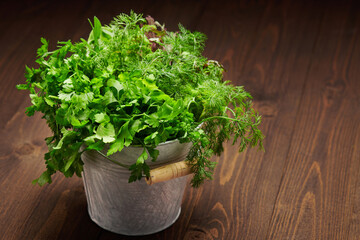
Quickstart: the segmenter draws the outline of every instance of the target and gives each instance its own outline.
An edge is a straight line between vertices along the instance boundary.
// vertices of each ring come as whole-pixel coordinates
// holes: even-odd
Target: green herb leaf
[[[103,123],[101,124],[100,124],[96,131],[96,133],[97,137],[103,141],[105,143],[110,143],[114,141],[115,141],[115,131],[114,126],[110,123]]]
[[[147,151],[146,153],[146,148],[144,148],[143,151],[139,157],[136,162],[136,165],[140,165],[144,164],[145,160],[146,161],[148,157]]]
[[[118,81],[114,79],[109,79],[107,82],[107,86],[112,87],[114,87],[117,91],[118,92],[122,90],[123,89],[124,89],[123,85]]]
[[[120,151],[125,147],[123,146],[128,146],[131,144],[133,137],[130,133],[128,128],[129,126],[129,121],[128,121],[120,128],[118,136],[114,143],[110,145],[110,147],[107,153],[108,156],[113,154],[116,152]]]
[[[158,149],[153,148],[149,147],[147,147],[148,153],[149,151],[150,157],[151,157],[153,162],[154,162],[156,161],[158,156],[159,156],[159,152],[160,153]]]
[[[68,159],[64,168],[64,171],[68,171],[70,167],[74,162],[78,156],[78,153],[74,152],[73,152],[69,159]]]
[[[100,37],[101,33],[101,24],[98,18],[96,17],[94,17],[94,26],[93,30],[94,36],[95,44],[98,44],[98,41]]]
[[[42,173],[40,177],[32,181],[32,184],[40,184],[38,185],[42,186],[47,183],[51,183],[52,182],[51,178],[51,174],[53,174],[49,171],[46,171]]]
[[[95,117],[95,121],[98,123],[106,123],[110,122],[110,119],[108,115],[104,113],[100,113],[98,114],[97,114],[93,117]]]

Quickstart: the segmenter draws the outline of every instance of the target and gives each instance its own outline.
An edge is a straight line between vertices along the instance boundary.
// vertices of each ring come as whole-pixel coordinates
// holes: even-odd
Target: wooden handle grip
[[[181,162],[174,163],[150,170],[150,177],[146,179],[147,184],[150,185],[160,182],[169,180],[180,177],[185,176],[192,173],[190,167],[185,161],[181,161]]]

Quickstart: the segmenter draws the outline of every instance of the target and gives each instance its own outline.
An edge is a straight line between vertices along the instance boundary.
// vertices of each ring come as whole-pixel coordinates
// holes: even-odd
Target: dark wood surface
[[[360,1],[160,1],[41,1],[29,0],[25,1],[1,1],[0,6],[0,234],[0,239],[227,239],[360,239]],[[16,84],[24,82],[24,65],[33,66],[40,37],[50,40],[50,46],[54,49],[58,40],[78,40],[89,33],[90,29],[87,19],[95,15],[104,23],[108,23],[116,15],[122,12],[128,13],[131,9],[140,13],[149,14],[172,30],[176,30],[179,22],[192,30],[203,32],[208,36],[205,56],[221,61],[227,70],[225,77],[238,85],[243,85],[254,96],[254,104],[263,117],[262,129],[266,137],[264,146],[267,152],[258,152],[254,148],[239,154],[234,146],[228,144],[223,155],[219,158],[214,180],[206,183],[198,189],[186,188],[180,218],[173,226],[159,233],[144,237],[126,237],[103,230],[89,219],[82,180],[76,177],[68,179],[59,174],[55,176],[52,184],[40,187],[32,185],[31,181],[45,169],[43,155],[46,151],[44,140],[50,133],[40,115],[29,118],[24,115],[24,108],[29,105],[28,95],[15,89]]]

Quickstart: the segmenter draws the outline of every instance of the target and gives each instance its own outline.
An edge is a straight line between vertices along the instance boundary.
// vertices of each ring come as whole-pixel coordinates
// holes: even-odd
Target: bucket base
[[[162,231],[168,228],[174,224],[177,220],[179,217],[181,213],[181,208],[180,206],[178,213],[172,222],[169,223],[161,228],[157,229],[153,231],[145,232],[141,234],[132,234],[127,232],[117,231],[113,229],[109,229],[101,225],[101,223],[97,222],[96,219],[94,219],[91,215],[89,210],[88,212],[90,217],[93,222],[97,224],[97,225],[103,229],[104,229],[113,233],[118,234],[129,236],[143,236],[157,233]]]

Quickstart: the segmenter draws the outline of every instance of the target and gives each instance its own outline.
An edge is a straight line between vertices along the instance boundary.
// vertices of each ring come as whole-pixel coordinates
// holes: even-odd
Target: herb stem
[[[209,117],[202,120],[201,123],[214,119],[222,119],[227,120],[234,121],[237,119],[223,116],[211,116],[213,117]]]

